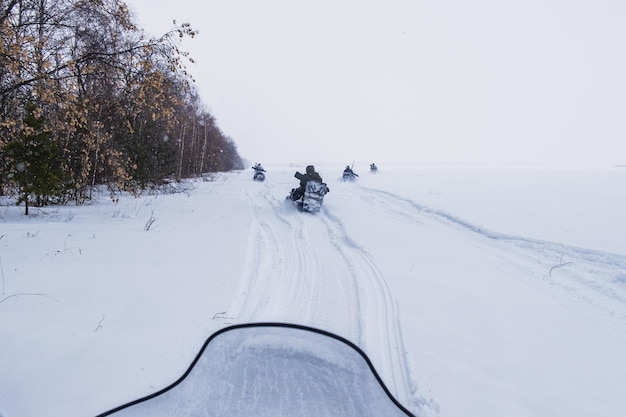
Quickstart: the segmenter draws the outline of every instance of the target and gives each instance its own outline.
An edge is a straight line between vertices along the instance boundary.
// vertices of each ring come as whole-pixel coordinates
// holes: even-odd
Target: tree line
[[[158,187],[172,180],[193,177],[204,173],[244,168],[232,139],[223,134],[212,115],[204,109],[186,64],[194,61],[180,47],[182,39],[197,35],[189,24],[174,24],[172,30],[160,37],[149,36],[135,24],[126,4],[120,0],[0,0],[0,195],[16,195],[19,204],[32,205],[64,204],[72,200],[80,204],[89,199],[95,186],[106,185],[113,194],[123,190],[134,192],[150,187]]]

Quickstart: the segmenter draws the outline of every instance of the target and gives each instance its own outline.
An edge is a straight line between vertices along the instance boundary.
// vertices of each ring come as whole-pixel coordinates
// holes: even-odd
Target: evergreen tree
[[[26,114],[23,121],[24,125],[17,138],[6,145],[5,149],[5,156],[9,164],[9,173],[10,181],[16,185],[19,195],[17,204],[24,202],[25,206],[25,215],[29,215],[29,205],[42,206],[55,202],[65,194],[67,185],[65,172],[63,164],[63,150],[52,138],[52,132],[45,130],[45,121],[34,104],[26,104]]]

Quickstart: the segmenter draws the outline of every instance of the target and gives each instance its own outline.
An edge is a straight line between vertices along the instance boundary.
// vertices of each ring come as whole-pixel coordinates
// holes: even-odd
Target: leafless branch
[[[570,262],[563,263],[563,254],[561,254],[561,256],[559,264],[556,265],[551,268],[548,275],[551,279],[552,277],[552,271],[556,269],[561,268],[565,266],[573,264]]]

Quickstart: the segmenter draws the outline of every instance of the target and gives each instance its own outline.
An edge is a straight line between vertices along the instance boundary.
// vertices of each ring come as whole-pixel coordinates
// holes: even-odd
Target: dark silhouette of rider
[[[297,188],[292,190],[291,199],[295,201],[301,198],[304,194],[306,185],[308,181],[312,181],[323,182],[321,175],[315,171],[314,165],[308,165],[305,170],[306,174],[301,174],[300,172],[296,172],[295,177],[300,180],[300,186]]]
[[[349,177],[358,177],[358,174],[355,173],[349,165],[344,169],[343,174],[343,176],[344,178]]]

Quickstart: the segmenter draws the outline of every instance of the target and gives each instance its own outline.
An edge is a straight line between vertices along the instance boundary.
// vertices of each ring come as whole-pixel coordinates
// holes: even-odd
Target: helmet
[[[311,174],[315,172],[315,169],[313,165],[308,165],[306,168],[306,172],[307,174]]]

